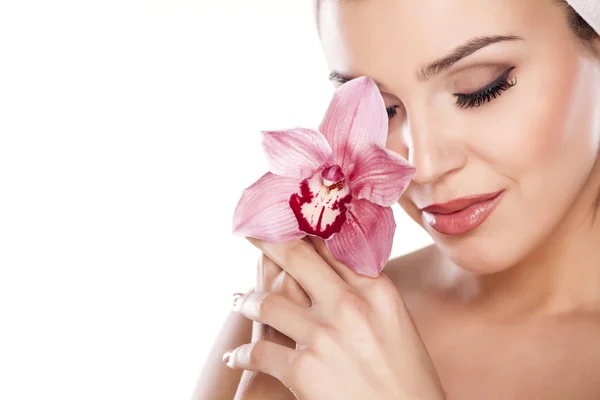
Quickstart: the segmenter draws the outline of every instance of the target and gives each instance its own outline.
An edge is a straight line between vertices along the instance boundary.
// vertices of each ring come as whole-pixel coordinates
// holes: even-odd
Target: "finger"
[[[250,344],[246,344],[224,354],[223,360],[229,368],[236,369],[242,369],[252,371],[261,372],[272,376],[280,381],[288,387],[292,387],[291,376],[293,363],[296,356],[296,350],[267,341],[260,341]]]
[[[311,305],[311,299],[302,288],[294,278],[285,271],[282,271],[277,277],[275,281],[272,286],[272,291],[283,294],[293,302],[298,305],[305,308],[309,308]]]
[[[296,304],[305,308],[309,308],[311,304],[310,299],[296,280],[283,270],[263,253],[263,261],[265,265],[265,270],[270,270],[278,273],[273,282],[268,282],[268,290],[263,290],[282,294]],[[270,341],[287,347],[296,348],[296,342],[269,325],[257,322],[253,324],[253,341],[260,339],[265,339]]]
[[[254,238],[247,238],[250,242],[266,254],[273,261],[292,276],[301,286],[314,302],[331,304],[336,302],[340,295],[347,287],[346,283],[329,265],[317,252],[313,246],[302,240],[298,240],[281,243],[275,243],[267,242]]]
[[[283,270],[263,253],[262,253],[260,261],[261,273],[260,279],[262,279],[264,284],[264,290],[260,291],[271,291],[281,293],[297,304],[307,308],[310,307],[310,298],[293,277]]]
[[[333,257],[328,249],[325,241],[311,237],[310,240],[317,252],[331,267],[338,275],[352,287],[359,288],[366,284],[369,284],[374,279],[357,273],[348,266],[338,261]]]
[[[287,336],[286,336],[272,327],[263,323],[255,322],[253,325],[253,334],[252,341],[254,342],[260,340],[267,340],[271,342],[291,348],[296,348],[296,342]]]
[[[326,242],[318,239],[311,238],[311,241],[317,251],[346,282],[352,287],[376,310],[384,312],[397,311],[397,305],[402,303],[402,299],[395,284],[390,279],[386,274],[382,273],[376,278],[371,277],[357,273],[346,265],[336,260],[331,254],[326,246]]]
[[[256,271],[256,292],[262,292],[269,291],[271,287],[271,283],[275,280],[280,270],[280,268],[269,260],[262,252],[258,260]],[[282,335],[278,335],[272,328],[259,323],[254,323],[252,326],[252,342],[261,339],[277,340],[278,336],[279,336],[280,342],[291,341],[289,338],[281,337]],[[239,295],[244,295],[242,294],[236,294],[234,297],[234,304]]]
[[[272,284],[277,278],[277,277],[283,270],[263,253],[260,258],[258,263],[257,270],[257,286],[256,291],[270,291]]]
[[[307,343],[317,327],[317,323],[313,319],[309,310],[294,303],[281,294],[272,292],[254,293],[240,296],[235,300],[234,311],[238,312],[250,319],[270,326],[293,340],[297,343],[303,344]]]
[[[263,253],[261,253],[259,264],[257,280],[261,289],[259,292],[265,292],[274,291],[274,285],[285,272],[276,264]],[[253,343],[258,340],[266,340],[291,348],[295,348],[296,344],[292,339],[279,332],[269,325],[258,322],[254,322],[252,329],[253,333],[252,338]]]

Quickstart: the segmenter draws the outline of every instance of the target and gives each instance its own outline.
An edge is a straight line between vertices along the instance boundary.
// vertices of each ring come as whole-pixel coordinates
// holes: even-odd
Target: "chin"
[[[459,235],[443,235],[435,230],[423,220],[420,221],[422,226],[431,236],[440,252],[454,264],[463,270],[476,274],[493,274],[505,271],[523,262],[541,243],[546,236],[544,232],[548,233],[552,231],[550,221],[545,220],[544,222],[534,219],[525,224],[510,222],[516,220],[523,221],[527,219],[525,215],[511,215],[507,208],[500,207],[483,224],[467,234]],[[534,232],[525,228],[527,226],[538,226]],[[514,226],[523,225],[523,229],[515,230]]]
[[[521,263],[534,252],[555,228],[560,219],[531,219],[526,223],[513,222],[528,220],[527,215],[511,212],[511,207],[505,208],[501,204],[493,214],[479,226],[466,234],[452,235],[445,235],[432,228],[415,205],[407,202],[401,205],[408,215],[430,235],[441,254],[462,270],[481,275],[499,273],[508,270]],[[515,230],[513,226],[538,226],[534,231],[525,229]]]
[[[442,254],[449,259],[458,267],[466,271],[476,274],[481,275],[498,273],[509,269],[518,263],[527,252],[511,240],[507,241],[507,238],[478,236],[474,234],[467,237],[442,238],[436,237],[439,235],[432,235],[435,243]]]

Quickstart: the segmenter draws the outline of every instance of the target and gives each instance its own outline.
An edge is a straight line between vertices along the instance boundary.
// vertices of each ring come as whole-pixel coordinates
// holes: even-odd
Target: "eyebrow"
[[[450,54],[439,59],[420,69],[418,75],[418,79],[424,81],[449,69],[459,61],[488,46],[499,42],[510,41],[523,40],[521,36],[508,35],[497,35],[493,36],[477,37],[470,40],[454,49]],[[329,80],[343,84],[355,78],[337,71],[332,71],[329,76]]]

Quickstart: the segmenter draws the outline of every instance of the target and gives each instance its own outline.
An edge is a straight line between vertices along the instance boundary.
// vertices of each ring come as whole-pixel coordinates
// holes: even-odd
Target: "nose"
[[[447,175],[463,168],[467,161],[467,153],[459,137],[451,132],[452,128],[443,122],[430,119],[422,118],[418,122],[413,119],[408,125],[408,133],[405,140],[408,150],[408,159],[416,169],[412,180],[416,183],[422,185],[435,183]]]

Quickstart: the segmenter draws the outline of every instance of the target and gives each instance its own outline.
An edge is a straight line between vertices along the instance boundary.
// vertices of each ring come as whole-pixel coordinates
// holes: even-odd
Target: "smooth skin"
[[[329,68],[349,77],[367,75],[377,81],[387,106],[398,111],[390,119],[387,147],[410,160],[417,170],[413,181],[400,202],[403,209],[433,237],[435,245],[389,262],[381,278],[358,283],[350,271],[330,260],[319,242],[312,242],[321,258],[316,258],[305,241],[281,246],[251,241],[311,296],[313,307],[291,307],[285,296],[247,295],[236,301],[235,313],[270,325],[298,340],[299,349],[272,347],[267,337],[253,336],[254,345],[220,347],[215,353],[237,349],[229,357],[229,366],[272,373],[304,399],[359,398],[351,395],[379,392],[371,398],[440,398],[442,386],[447,399],[599,399],[600,393],[600,213],[597,202],[600,185],[600,42],[584,45],[571,30],[562,7],[552,0],[349,0],[341,1],[323,0],[320,9],[319,29]],[[426,205],[504,189],[504,198],[484,224],[466,235],[445,236],[430,228],[420,209]],[[482,48],[436,75],[423,80],[422,69],[470,40],[490,35],[519,36],[519,40],[501,41]],[[495,80],[512,66],[509,78],[517,83],[498,97],[475,108],[458,108],[454,93],[471,93]],[[244,374],[236,399],[281,398],[280,382],[265,383],[267,374]],[[280,360],[310,360],[293,369]],[[221,399],[218,390],[200,399]],[[208,362],[220,369],[224,363],[215,357]],[[345,304],[343,316],[336,304]],[[289,315],[300,316],[301,324]],[[241,383],[231,378],[232,387]]]

